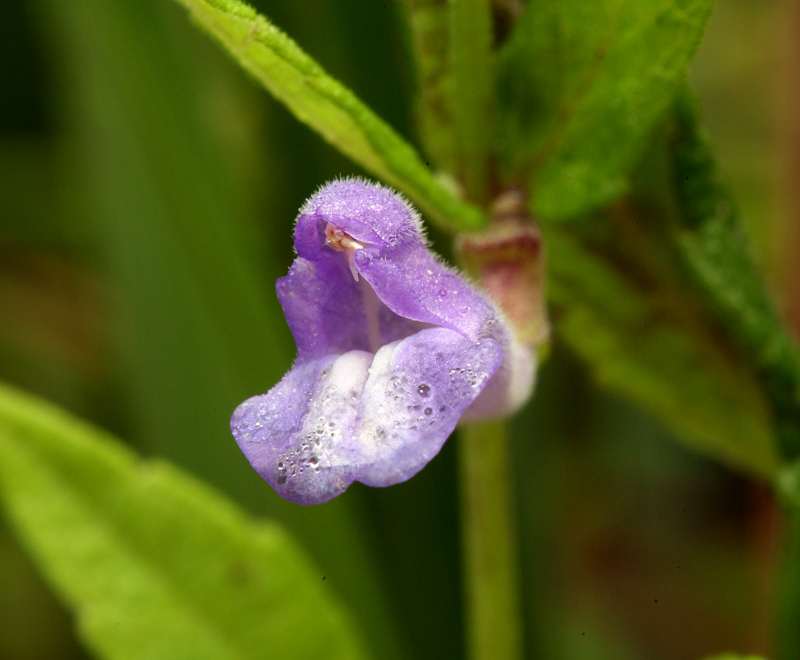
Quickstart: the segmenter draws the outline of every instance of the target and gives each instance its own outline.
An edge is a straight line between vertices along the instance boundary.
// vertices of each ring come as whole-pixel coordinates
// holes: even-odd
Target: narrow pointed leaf
[[[218,40],[276,99],[285,104],[298,119],[308,125],[339,150],[369,172],[406,194],[431,220],[452,228],[467,228],[479,226],[483,218],[475,208],[458,200],[439,183],[412,147],[368,108],[348,89],[330,76],[293,41],[250,7],[236,0],[176,0],[190,10],[195,21]]]
[[[672,154],[675,183],[682,221],[677,233],[677,244],[688,268],[703,291],[710,306],[735,340],[747,351],[757,369],[775,416],[778,439],[784,460],[793,460],[800,456],[800,351],[781,321],[754,261],[733,201],[718,179],[715,164],[706,139],[698,126],[696,105],[688,94],[683,94],[675,106],[676,137]]]
[[[303,551],[276,525],[251,521],[218,494],[163,461],[142,462],[112,437],[41,401],[0,384],[0,497],[6,513],[57,592],[76,610],[81,636],[95,653],[110,660],[147,658],[178,659],[319,658],[354,659],[363,657],[360,644],[351,622]]]

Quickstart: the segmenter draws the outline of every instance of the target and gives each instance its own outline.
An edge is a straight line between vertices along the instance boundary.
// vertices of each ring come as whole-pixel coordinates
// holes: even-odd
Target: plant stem
[[[797,623],[800,618],[800,519],[800,511],[790,506],[786,512],[787,518],[785,546],[781,569],[779,573],[779,589],[777,606],[776,639],[776,656],[782,660],[795,660],[800,657],[800,628]]]
[[[457,156],[459,163],[458,172],[462,179],[468,199],[480,205],[488,202],[488,158],[493,132],[491,127],[493,90],[491,70],[492,21],[490,0],[451,0],[452,57],[455,88],[453,97]]]
[[[800,460],[782,469],[776,480],[775,489],[778,494],[782,498],[785,518],[785,526],[784,551],[779,572],[776,608],[777,619],[776,624],[775,656],[783,660],[795,660],[800,658],[800,628],[797,624],[800,619]]]
[[[467,615],[467,646],[469,660],[516,660],[522,657],[522,624],[520,607],[517,552],[512,513],[507,424],[501,421],[467,425],[461,430],[459,460],[464,577]]]

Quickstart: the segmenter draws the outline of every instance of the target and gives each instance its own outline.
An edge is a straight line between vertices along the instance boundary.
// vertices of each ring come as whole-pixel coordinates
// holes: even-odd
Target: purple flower
[[[356,480],[371,486],[388,486],[410,478],[435,456],[460,419],[478,419],[507,414],[527,400],[533,384],[534,360],[531,350],[518,343],[498,307],[455,272],[440,262],[427,248],[419,216],[403,198],[384,187],[358,180],[341,180],[322,187],[302,208],[293,235],[297,256],[287,276],[277,280],[277,294],[299,351],[294,366],[269,393],[253,397],[238,406],[231,419],[231,431],[251,464],[284,498],[302,504],[322,503],[338,495]]]

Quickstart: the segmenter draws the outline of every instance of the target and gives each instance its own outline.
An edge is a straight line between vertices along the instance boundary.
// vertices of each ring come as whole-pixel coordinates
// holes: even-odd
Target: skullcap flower
[[[349,178],[326,184],[303,205],[293,234],[297,257],[287,275],[277,281],[276,291],[297,346],[297,358],[292,368],[269,393],[249,398],[236,409],[231,420],[231,432],[253,467],[282,497],[300,504],[320,504],[342,493],[355,480],[370,486],[387,486],[409,479],[436,455],[460,419],[483,419],[510,413],[528,398],[533,385],[534,359],[531,349],[519,343],[494,302],[428,251],[419,215],[401,196],[379,185]]]

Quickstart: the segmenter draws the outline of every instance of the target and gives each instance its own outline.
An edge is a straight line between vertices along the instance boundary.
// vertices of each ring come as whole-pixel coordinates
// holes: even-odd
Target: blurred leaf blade
[[[653,299],[663,297],[671,306],[684,304],[680,292],[669,286],[657,295],[648,287],[642,287],[640,278],[633,274],[619,271],[613,259],[607,259],[589,242],[575,234],[552,226],[546,235],[551,266],[549,296],[559,318],[558,333],[588,364],[600,384],[633,400],[652,411],[692,448],[745,471],[771,478],[777,468],[777,460],[772,441],[772,424],[767,402],[754,375],[740,368],[732,358],[717,345],[716,338],[691,310],[664,309],[651,304]]]
[[[482,223],[482,215],[473,207],[458,200],[438,182],[413,148],[361,102],[351,91],[329,76],[287,36],[248,6],[235,0],[214,1],[206,0],[177,0],[192,12],[194,20],[219,41],[235,58],[247,70],[300,120],[308,125],[339,150],[371,173],[403,192],[433,221],[450,228],[474,228]]]
[[[627,189],[626,175],[643,149],[653,127],[665,113],[683,81],[689,61],[697,47],[714,0],[646,1],[605,0],[599,3],[583,0],[568,3],[550,2],[545,6],[531,5],[514,36],[501,55],[499,68],[501,107],[501,151],[507,154],[508,177],[530,179],[533,212],[543,220],[573,217],[614,200]]]
[[[319,573],[280,528],[270,524],[254,523],[216,493],[165,463],[142,463],[113,438],[40,401],[0,385],[0,485],[8,514],[62,597],[78,610],[81,631],[89,646],[105,658],[260,658],[266,652],[285,658],[364,658],[352,624],[319,580]]]

